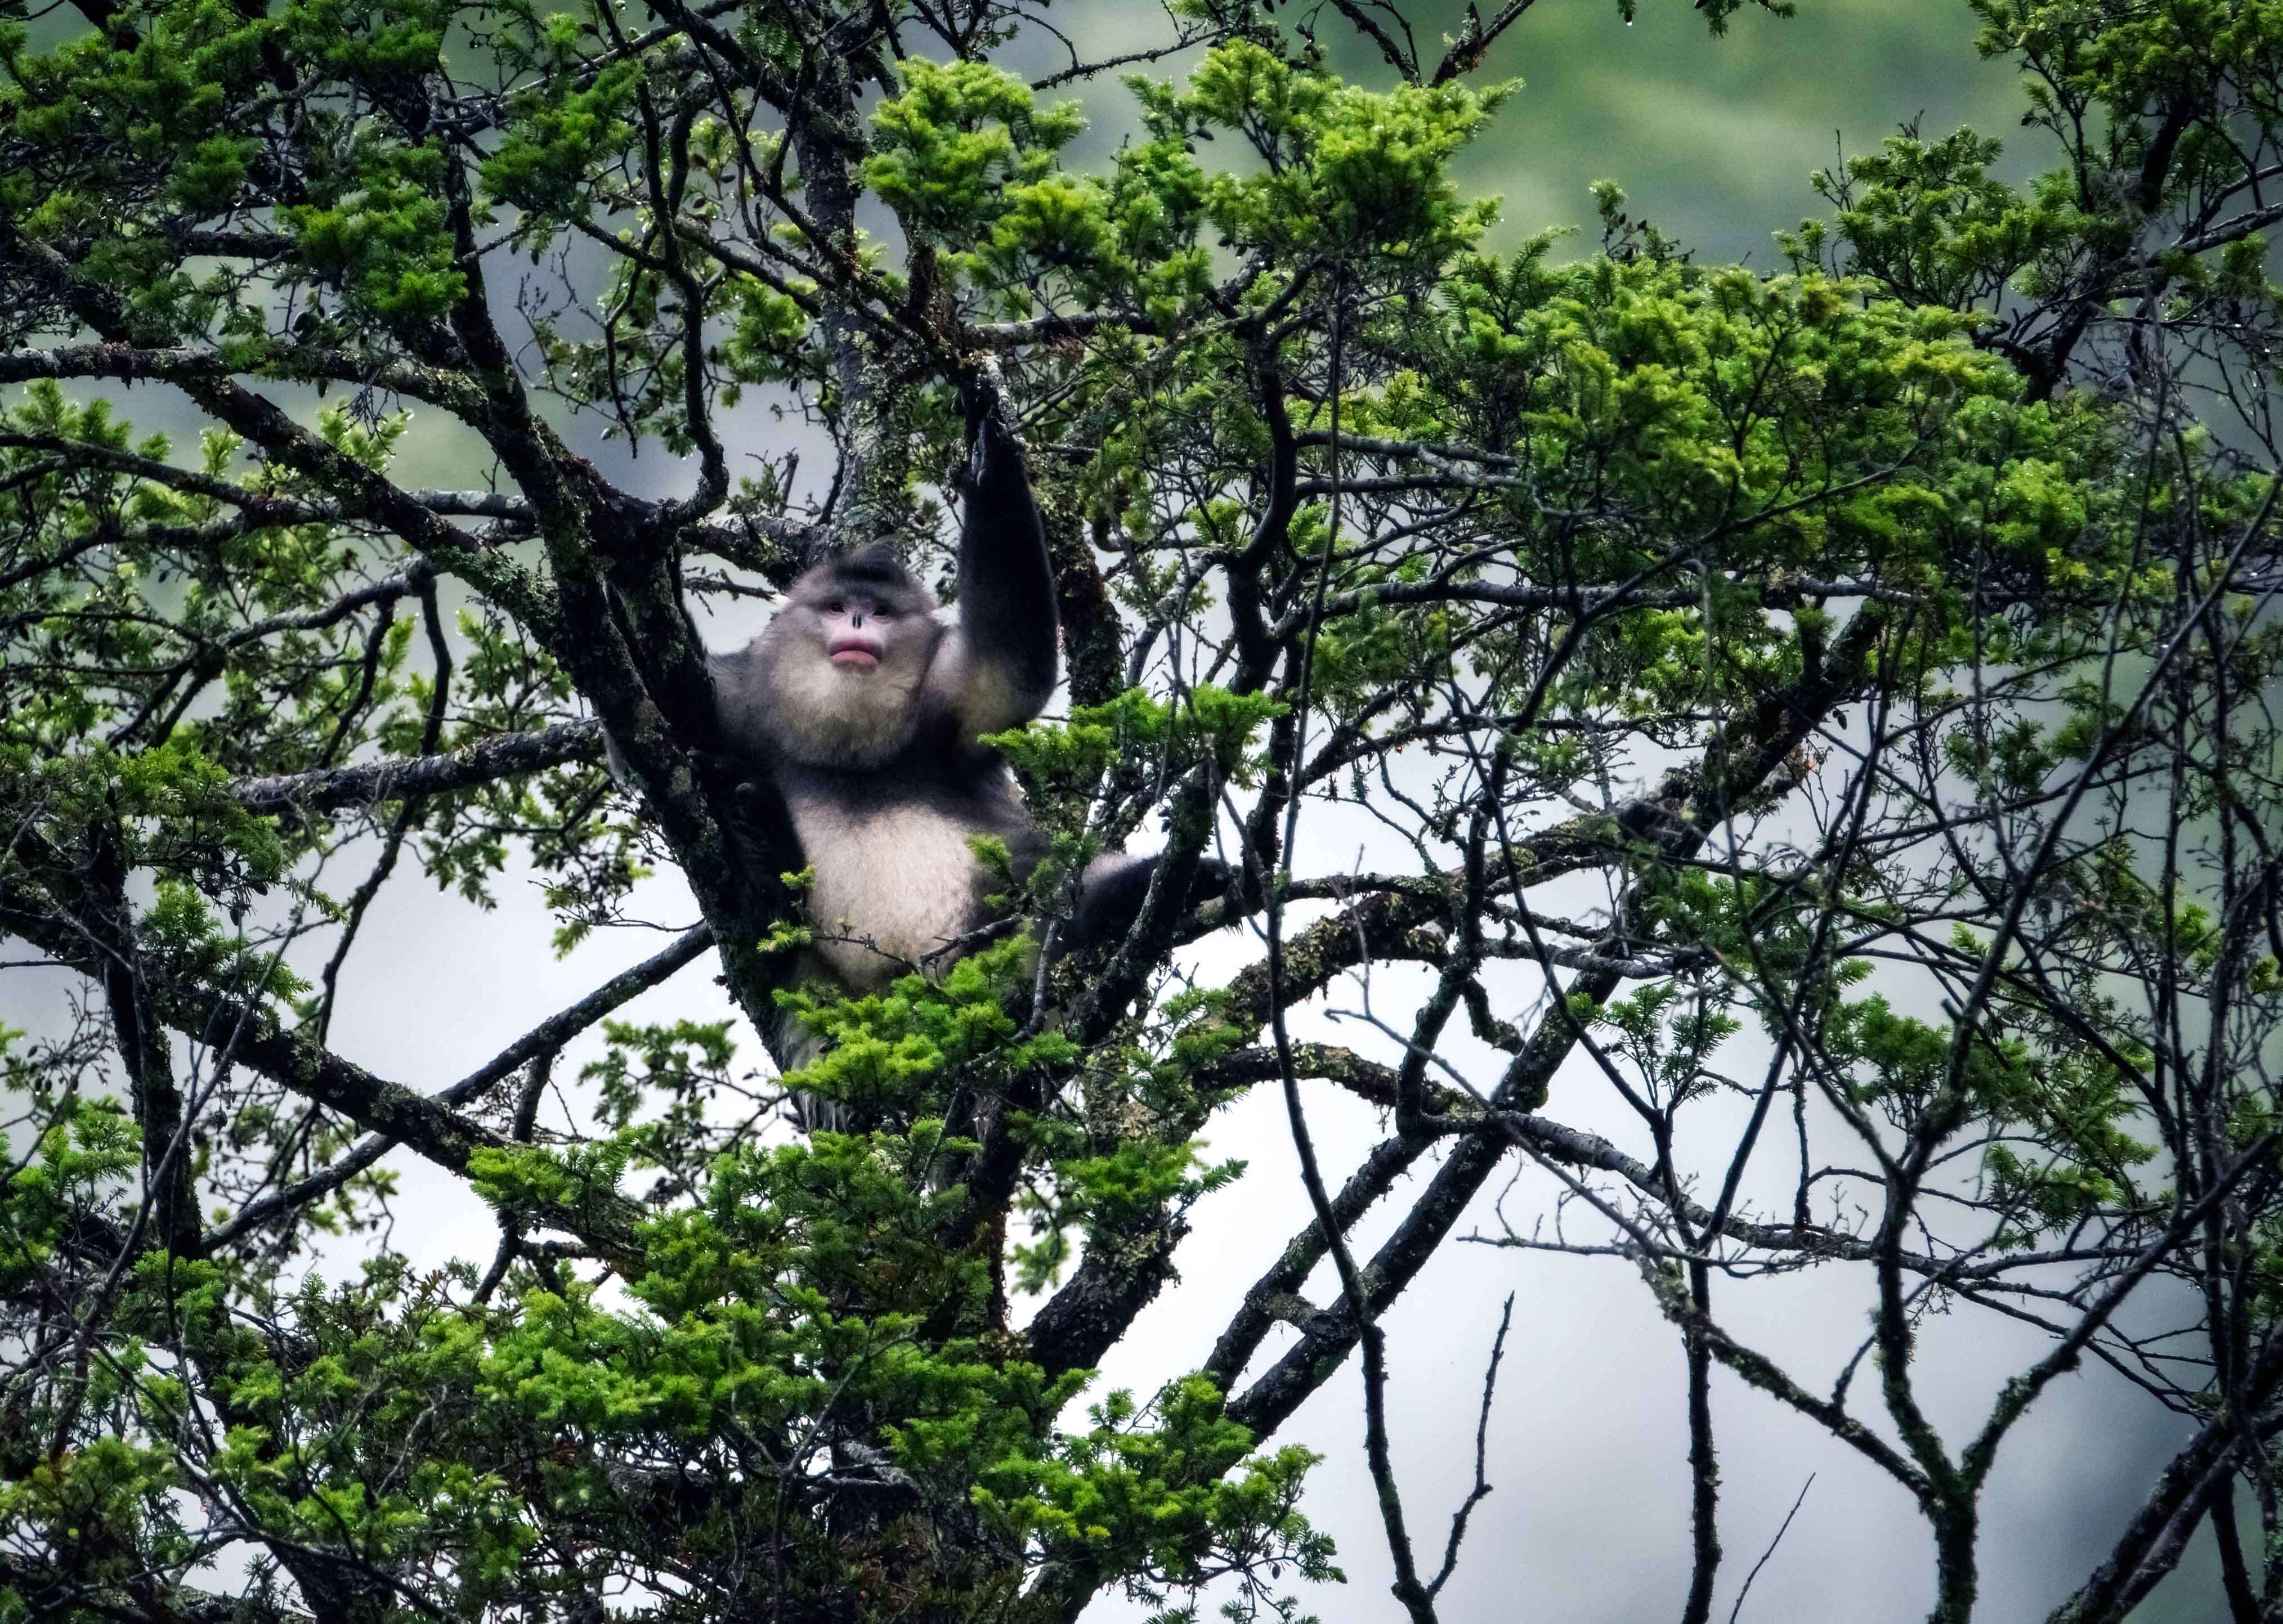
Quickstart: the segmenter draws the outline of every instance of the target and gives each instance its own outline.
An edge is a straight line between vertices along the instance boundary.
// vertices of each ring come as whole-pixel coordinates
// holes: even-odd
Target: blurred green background
[[[1523,87],[1460,165],[1465,187],[1507,199],[1500,238],[1509,244],[1548,225],[1593,223],[1590,182],[1615,178],[1644,215],[1708,260],[1778,264],[1771,232],[1795,224],[1817,206],[1807,176],[1846,152],[1867,151],[1909,120],[1936,134],[1971,122],[1988,134],[2023,137],[2009,145],[2004,172],[2018,175],[2045,166],[2036,133],[2017,128],[2023,105],[2006,63],[1982,61],[1974,48],[1977,22],[1962,0],[1804,0],[1788,20],[1753,8],[1738,12],[1725,36],[1713,38],[1689,0],[1640,0],[1637,21],[1625,24],[1614,0],[1539,0],[1501,39],[1475,82],[1519,77]],[[1164,39],[1167,24],[1155,5],[1124,0],[1063,0],[1049,15],[1094,58]],[[1326,6],[1316,26],[1332,67],[1360,82],[1383,89],[1393,78],[1377,52]],[[1067,161],[1079,167],[1107,152],[1132,126],[1122,86],[1099,83],[1082,95],[1095,122]],[[1422,57],[1433,62],[1466,13],[1463,3],[1406,4]],[[1044,72],[1064,64],[1041,52],[1022,65]],[[1176,73],[1186,57],[1141,72]],[[1279,12],[1305,18],[1306,6]]]

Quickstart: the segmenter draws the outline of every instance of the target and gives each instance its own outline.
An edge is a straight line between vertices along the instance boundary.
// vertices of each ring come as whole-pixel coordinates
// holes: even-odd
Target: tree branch
[[[240,781],[230,791],[239,804],[258,813],[312,815],[395,800],[448,793],[571,763],[598,760],[605,751],[599,723],[583,719],[528,734],[503,735],[440,755],[402,758],[350,767]]]

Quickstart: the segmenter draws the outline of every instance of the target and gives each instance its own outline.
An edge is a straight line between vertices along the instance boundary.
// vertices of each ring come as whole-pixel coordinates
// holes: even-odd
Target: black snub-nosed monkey
[[[960,548],[957,624],[941,620],[936,601],[882,543],[825,561],[799,577],[761,634],[742,650],[709,657],[720,742],[743,781],[738,800],[754,818],[783,816],[813,877],[806,909],[814,936],[794,969],[794,982],[853,996],[881,990],[899,975],[948,965],[965,939],[993,921],[985,898],[1001,886],[968,845],[979,834],[1003,841],[1019,878],[1034,867],[1048,843],[1024,804],[1008,765],[980,736],[1022,725],[1040,713],[1057,684],[1059,630],[1049,554],[1018,443],[995,397],[975,424]],[[1079,952],[1118,938],[1137,916],[1158,859],[1108,854],[1089,864],[1057,945]],[[772,1034],[780,1061],[791,1068],[814,1057],[814,1039],[789,1028]],[[1188,898],[1200,901],[1227,883],[1224,866],[1207,859]],[[835,1115],[808,1106],[813,1126]]]

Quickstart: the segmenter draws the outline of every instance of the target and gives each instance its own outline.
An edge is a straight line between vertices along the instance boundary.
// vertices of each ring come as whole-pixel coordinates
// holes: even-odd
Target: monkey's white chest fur
[[[815,935],[814,951],[844,983],[859,991],[874,991],[923,965],[923,961],[973,926],[984,874],[967,843],[972,826],[938,810],[915,804],[869,812],[831,801],[795,796],[790,808],[805,857],[814,875],[806,909]]]

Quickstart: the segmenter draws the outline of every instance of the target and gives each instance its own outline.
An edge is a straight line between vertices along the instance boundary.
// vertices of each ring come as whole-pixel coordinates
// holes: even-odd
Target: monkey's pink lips
[[[868,671],[877,668],[884,651],[884,644],[861,636],[845,635],[830,640],[827,645],[828,657],[836,666],[846,669]]]

